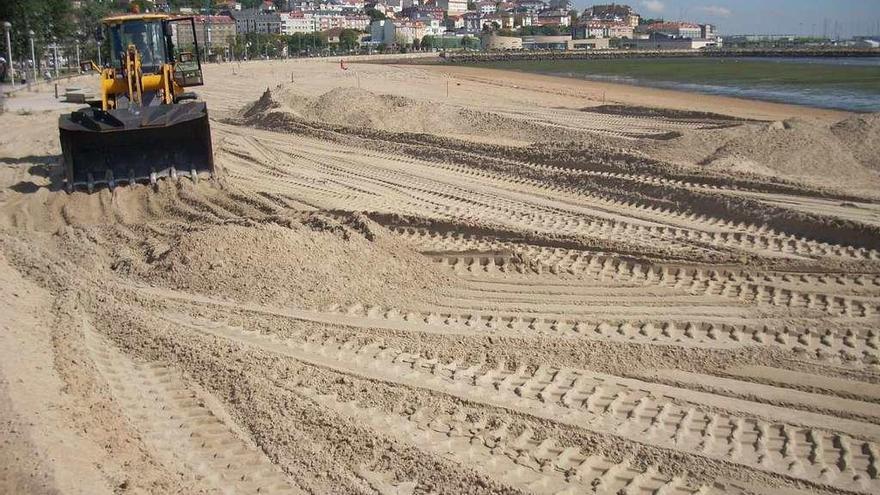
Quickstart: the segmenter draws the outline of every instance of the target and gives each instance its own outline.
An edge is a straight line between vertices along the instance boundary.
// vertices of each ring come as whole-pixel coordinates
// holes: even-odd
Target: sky
[[[827,35],[833,37],[836,32],[843,37],[855,35],[880,35],[880,0],[623,0],[614,3],[628,4],[644,17],[661,17],[667,20],[681,20],[716,24],[720,32],[726,34],[772,34]],[[583,8],[595,4],[612,3],[607,1],[574,0],[578,8]]]

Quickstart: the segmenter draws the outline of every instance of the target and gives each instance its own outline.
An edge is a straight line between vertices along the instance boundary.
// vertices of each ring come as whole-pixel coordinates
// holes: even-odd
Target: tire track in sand
[[[363,406],[354,401],[344,401],[333,395],[322,395],[311,389],[301,389],[297,391],[320,405],[369,427],[382,434],[416,446],[420,449],[474,468],[493,478],[530,493],[569,495],[594,492],[632,495],[650,493],[677,495],[693,495],[705,493],[745,493],[735,487],[718,483],[711,487],[694,484],[683,478],[661,474],[656,466],[641,469],[632,465],[628,461],[614,462],[600,455],[585,454],[581,448],[560,446],[555,438],[537,439],[529,428],[517,434],[511,431],[508,422],[489,422],[485,419],[470,422],[466,416],[453,415],[426,408],[403,406],[402,411],[389,414],[374,407]]]
[[[816,257],[836,257],[854,259],[880,259],[880,252],[820,242],[771,231],[764,227],[740,224],[713,218],[606,198],[598,193],[561,186],[550,188],[540,182],[515,178],[471,168],[425,162],[414,159],[365,159],[356,154],[332,153],[338,160],[331,163],[325,150],[307,145],[313,141],[299,138],[295,145],[267,137],[248,139],[247,146],[254,147],[257,142],[264,148],[249,155],[252,162],[268,164],[276,176],[304,173],[343,184],[353,189],[373,183],[397,187],[397,192],[418,202],[430,198],[446,205],[436,212],[463,218],[489,217],[505,223],[525,223],[527,228],[605,237],[625,232],[632,240],[646,237],[671,246],[715,246],[726,249],[738,249],[771,256]],[[613,210],[631,218],[627,222],[614,215],[608,216],[603,210]],[[398,211],[394,204],[382,204],[376,207],[381,211]],[[639,217],[662,222],[645,224]],[[300,157],[294,164],[290,157],[291,152]],[[481,184],[478,191],[472,184]],[[695,230],[694,224],[704,228]]]
[[[815,323],[789,319],[761,319],[749,322],[730,322],[720,318],[692,318],[676,319],[663,316],[650,317],[646,316],[607,318],[572,318],[568,315],[527,315],[488,311],[445,311],[439,310],[421,311],[356,303],[348,306],[332,305],[320,311],[306,309],[269,307],[256,304],[244,304],[171,290],[119,284],[120,290],[135,290],[138,294],[162,300],[170,299],[202,307],[208,305],[219,308],[270,316],[356,328],[378,328],[399,331],[455,335],[491,335],[520,337],[538,335],[575,339],[580,338],[613,342],[721,349],[730,349],[753,345],[774,346],[793,351],[801,358],[835,366],[856,367],[880,364],[880,332],[870,326],[841,331],[820,321]]]
[[[165,315],[170,323],[308,363],[363,377],[441,392],[466,400],[512,410],[635,442],[738,465],[742,467],[855,493],[873,493],[880,489],[880,446],[880,427],[802,411],[793,416],[787,409],[580,370],[540,366],[532,371],[525,365],[513,371],[501,368],[485,371],[478,365],[470,366],[427,359],[374,343],[302,342],[283,340],[208,321]]]
[[[828,314],[855,317],[869,317],[880,314],[880,299],[876,296],[879,278],[876,274],[857,275],[835,274],[787,273],[763,275],[741,270],[631,261],[612,256],[571,249],[543,247],[519,243],[473,238],[467,239],[449,234],[442,236],[433,236],[424,229],[398,228],[394,231],[426,255],[442,265],[450,266],[456,273],[470,276],[533,272],[567,273],[602,280],[609,280],[684,289],[695,295],[722,295],[747,303],[820,311]],[[836,278],[845,290],[845,295],[818,292],[813,288],[828,278]],[[522,258],[533,262],[532,270],[526,270],[514,263],[511,256],[504,252],[517,254]]]
[[[112,395],[128,418],[144,436],[144,441],[156,457],[169,466],[184,465],[204,487],[212,492],[233,494],[246,493],[301,494],[301,490],[288,482],[284,474],[263,453],[240,439],[231,428],[213,413],[175,370],[158,363],[141,363],[129,359],[92,329],[83,315],[84,339],[96,368],[109,385]]]

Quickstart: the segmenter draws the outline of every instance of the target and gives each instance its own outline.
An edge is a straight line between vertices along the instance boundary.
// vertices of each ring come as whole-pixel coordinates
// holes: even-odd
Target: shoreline
[[[750,57],[771,59],[776,58],[880,58],[880,49],[872,48],[794,49],[787,48],[733,49],[726,48],[702,50],[682,49],[613,49],[573,50],[549,50],[450,52],[445,55],[445,60],[452,63],[474,63],[498,61],[540,61],[618,59],[683,58],[735,58]]]
[[[746,119],[775,121],[795,117],[816,119],[828,122],[835,122],[858,114],[854,112],[753,99],[634,85],[622,83],[612,83],[512,70],[467,66],[437,65],[419,65],[419,68],[443,74],[447,77],[501,87],[526,90],[571,97],[582,98],[597,105],[615,104],[718,113]]]

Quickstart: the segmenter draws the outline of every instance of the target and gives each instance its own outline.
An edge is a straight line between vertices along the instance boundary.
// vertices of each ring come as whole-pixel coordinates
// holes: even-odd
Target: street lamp
[[[104,39],[104,33],[101,26],[97,26],[94,32],[94,37],[96,45],[97,56],[98,60],[98,66],[103,68],[102,55],[102,43]]]
[[[210,53],[212,33],[212,29],[210,25],[206,28],[207,33],[206,40],[206,54],[205,52],[206,58],[206,62],[210,62]]]
[[[76,51],[77,71],[81,72],[80,49],[79,45],[82,35],[82,31],[76,31],[75,46]]]
[[[14,73],[13,60],[11,48],[11,41],[10,34],[12,25],[9,21],[4,21],[3,25],[5,32],[8,60],[9,73],[12,84],[13,90],[15,87],[15,77]]]
[[[52,37],[53,45],[53,61],[56,79],[59,78],[59,69],[58,50],[57,37],[53,35]]]
[[[38,82],[37,68],[36,64],[35,51],[35,47],[34,42],[35,32],[32,30],[28,30],[28,36],[30,41],[31,55],[31,59],[33,75],[33,82],[36,83]]]

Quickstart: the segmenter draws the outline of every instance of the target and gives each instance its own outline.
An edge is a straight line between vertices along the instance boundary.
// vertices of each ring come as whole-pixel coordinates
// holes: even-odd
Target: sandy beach
[[[829,122],[835,122],[847,117],[847,112],[752,100],[654,88],[550,76],[469,66],[436,66],[431,69],[458,79],[481,83],[506,89],[522,89],[532,92],[575,97],[577,104],[585,100],[592,104],[619,104],[718,113],[747,119],[768,120],[780,120],[794,117],[813,118]]]
[[[64,192],[57,117],[78,107],[54,100],[51,86],[12,95],[0,117],[0,453],[0,493],[334,493],[871,494],[880,491],[880,128],[879,116],[468,67],[360,63],[313,59],[207,65],[200,95],[210,110],[215,176]],[[87,76],[60,85],[82,87],[97,82]]]

